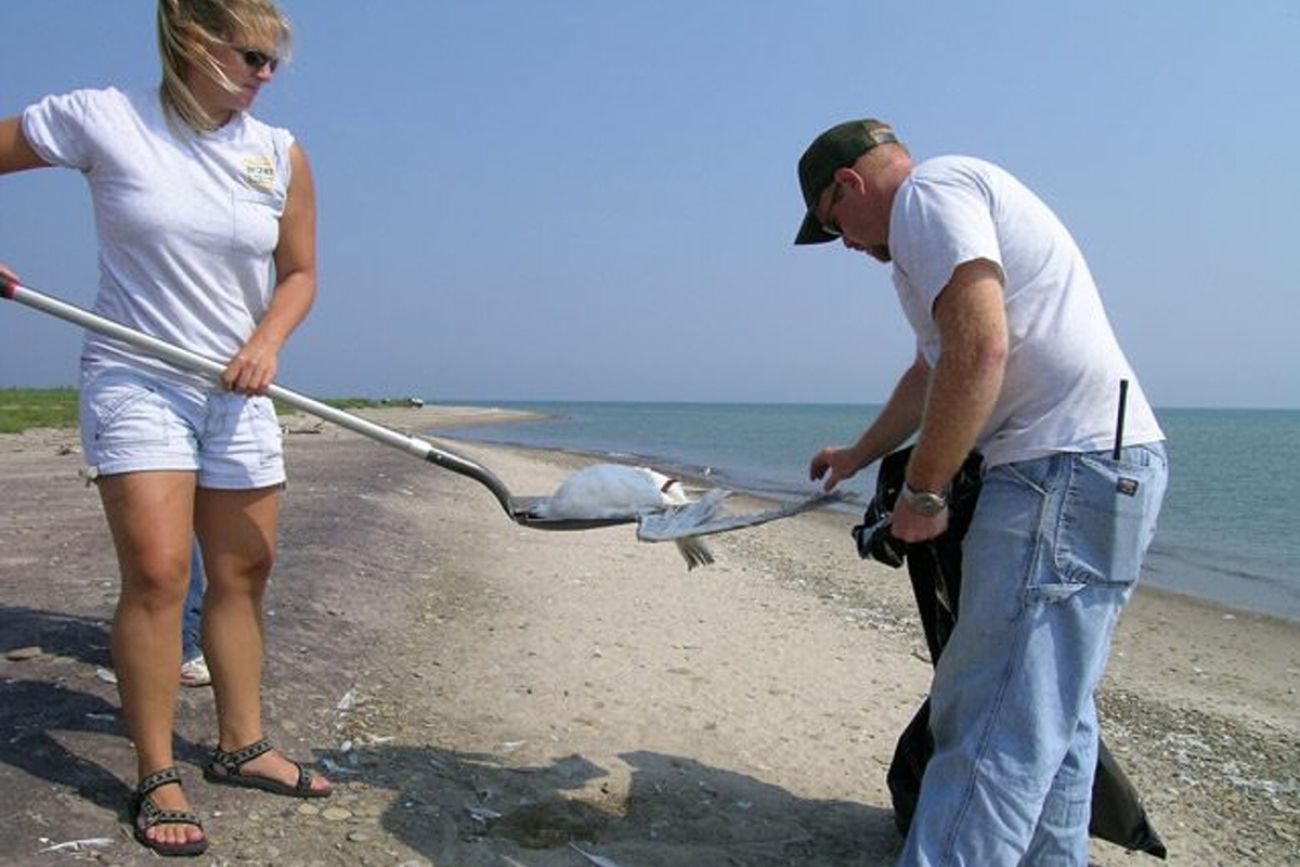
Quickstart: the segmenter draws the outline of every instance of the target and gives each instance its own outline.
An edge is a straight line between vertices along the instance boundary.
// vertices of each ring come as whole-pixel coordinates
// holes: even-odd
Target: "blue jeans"
[[[1142,559],[1153,535],[1167,480],[1167,462],[1162,444],[1125,448],[1116,462],[1109,453],[1066,453],[994,467],[985,476],[973,520],[963,544],[962,587],[956,626],[937,663],[932,690],[931,728],[936,748],[923,776],[919,803],[898,865],[993,866],[1087,865],[1089,816],[1098,737],[1095,692],[1104,672],[1115,624],[1138,579]]]
[[[203,597],[205,586],[205,576],[200,547],[196,541],[192,546],[191,571],[189,587],[184,605],[182,631],[182,663],[193,659],[202,653],[200,634]]]

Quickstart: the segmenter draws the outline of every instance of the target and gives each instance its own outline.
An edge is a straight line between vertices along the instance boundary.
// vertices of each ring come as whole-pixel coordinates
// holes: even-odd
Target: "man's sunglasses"
[[[826,216],[821,225],[822,231],[827,234],[837,237],[842,236],[842,231],[834,215],[834,209],[844,196],[840,181],[832,181],[833,186],[831,198],[825,212]]]
[[[255,49],[241,48],[236,48],[246,65],[253,71],[258,71],[267,66],[272,73],[276,71],[280,62],[280,58]]]

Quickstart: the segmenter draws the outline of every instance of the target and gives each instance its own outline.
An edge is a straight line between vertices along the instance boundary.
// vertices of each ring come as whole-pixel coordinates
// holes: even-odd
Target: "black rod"
[[[1120,383],[1118,412],[1113,452],[1113,458],[1119,461],[1122,448],[1127,395],[1129,381],[1121,378]]]

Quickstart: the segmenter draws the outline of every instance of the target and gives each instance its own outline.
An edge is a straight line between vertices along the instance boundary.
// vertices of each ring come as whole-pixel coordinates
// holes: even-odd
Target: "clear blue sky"
[[[295,56],[258,103],[256,115],[294,130],[313,161],[318,187],[321,279],[318,303],[283,355],[281,383],[316,395],[420,395],[432,400],[560,399],[879,402],[886,397],[913,346],[884,266],[835,246],[796,249],[790,243],[801,215],[794,164],[812,135],[842,119],[870,115],[890,120],[918,157],[962,152],[998,161],[1028,183],[1066,220],[1088,257],[1116,330],[1156,405],[1300,407],[1300,168],[1300,2],[916,3],[665,0],[661,2],[335,2],[283,0],[297,32]],[[0,115],[12,115],[44,94],[82,87],[154,85],[158,77],[152,1],[3,0]],[[96,281],[95,247],[84,181],[72,171],[46,170],[0,178],[0,256],[36,288],[88,306]],[[16,305],[0,305],[0,386],[73,384],[80,335],[71,327]]]

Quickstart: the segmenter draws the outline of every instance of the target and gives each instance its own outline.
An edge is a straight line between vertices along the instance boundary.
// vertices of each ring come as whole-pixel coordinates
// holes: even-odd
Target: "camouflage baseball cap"
[[[899,141],[887,124],[875,119],[868,118],[838,124],[822,133],[812,142],[799,160],[798,169],[799,182],[806,207],[806,213],[795,239],[794,244],[815,244],[837,240],[838,236],[827,233],[814,212],[819,197],[831,182],[836,169],[851,165],[863,154],[880,145]]]

